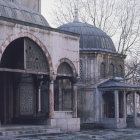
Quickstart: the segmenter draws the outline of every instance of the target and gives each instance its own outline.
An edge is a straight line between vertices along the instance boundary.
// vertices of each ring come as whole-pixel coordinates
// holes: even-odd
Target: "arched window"
[[[123,77],[123,68],[120,64],[118,67],[118,75],[117,73],[118,77]]]
[[[64,62],[59,65],[61,66],[59,66],[57,71],[58,75],[72,76],[73,74],[73,72],[71,68],[68,63]]]
[[[113,64],[110,64],[109,69],[109,74],[110,76],[114,76],[115,74],[115,69]]]
[[[83,74],[83,63],[81,59],[80,62],[80,79],[82,80],[84,75]]]
[[[106,76],[106,67],[104,63],[101,63],[100,68],[100,74],[101,78],[105,78]]]
[[[73,88],[72,83],[73,85],[73,80],[72,80],[74,76],[73,74],[73,70],[70,64],[66,62],[62,62],[59,66],[57,70],[57,76],[56,80],[54,84],[54,107],[55,111],[72,111],[73,103]]]

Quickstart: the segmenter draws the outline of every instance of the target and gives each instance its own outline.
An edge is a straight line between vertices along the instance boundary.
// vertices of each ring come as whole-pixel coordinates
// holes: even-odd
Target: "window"
[[[100,68],[100,74],[101,78],[105,78],[106,76],[106,67],[104,63],[101,63]]]
[[[83,77],[83,63],[81,59],[80,61],[80,78],[82,81]]]
[[[114,76],[115,75],[115,71],[114,66],[113,64],[110,64],[109,69],[109,74],[110,76]]]
[[[118,77],[123,77],[123,69],[121,65],[119,65],[118,68],[118,75],[117,73]]]
[[[72,69],[68,63],[64,62],[60,64],[58,68],[57,72],[59,75],[72,76],[73,74],[73,73]]]

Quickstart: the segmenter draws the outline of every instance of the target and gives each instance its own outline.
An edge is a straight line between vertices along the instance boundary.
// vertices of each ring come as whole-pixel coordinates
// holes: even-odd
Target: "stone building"
[[[137,102],[139,98],[139,93],[140,87],[130,84],[125,83],[123,79],[125,73],[124,66],[124,60],[126,56],[121,54],[117,53],[114,45],[110,37],[105,33],[99,29],[91,25],[84,23],[78,21],[78,17],[76,15],[74,22],[63,25],[56,29],[50,27],[48,23],[40,13],[40,4],[41,0],[0,0],[0,119],[2,126],[12,124],[43,124],[47,125],[51,128],[59,128],[64,131],[80,131],[80,121],[82,126],[93,125],[98,124],[108,128],[124,128],[127,126],[140,126],[140,112],[137,108],[140,106]],[[131,108],[133,112],[129,112],[130,106],[127,105],[128,99],[132,94],[133,105]],[[77,79],[80,72],[79,80]]]
[[[77,89],[76,80],[79,73],[79,36],[78,34],[66,32],[51,28],[48,23],[40,13],[40,0],[0,0],[0,120],[2,126],[6,125],[15,124],[45,124],[50,126],[50,128],[59,128],[65,131],[80,131],[80,120],[77,116]]]
[[[74,21],[70,23],[65,24],[57,28],[59,29],[80,34],[80,78],[78,84],[78,116],[81,120],[81,127],[93,127],[99,125],[108,128],[124,128],[131,123],[134,126],[140,126],[139,119],[136,114],[136,94],[139,94],[140,87],[133,85],[125,83],[123,79],[125,71],[124,68],[124,60],[126,56],[118,53],[116,51],[114,44],[109,36],[101,30],[93,26],[86,23],[79,22],[77,14],[77,9],[75,14],[76,14]],[[128,107],[127,106],[127,100],[126,100],[130,93],[132,93],[134,97],[133,112],[133,116],[129,117],[126,111]]]

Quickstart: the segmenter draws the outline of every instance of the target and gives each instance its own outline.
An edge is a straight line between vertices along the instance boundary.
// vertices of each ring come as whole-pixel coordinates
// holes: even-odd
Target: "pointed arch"
[[[104,62],[103,61],[100,65],[100,74],[101,78],[105,78],[106,76],[106,66]]]
[[[1,59],[3,54],[8,45],[15,40],[19,38],[26,37],[34,41],[41,49],[45,55],[46,59],[48,60],[48,64],[50,69],[50,75],[52,75],[53,71],[53,69],[52,60],[50,55],[48,51],[44,45],[37,37],[30,33],[26,32],[20,32],[20,33],[9,36],[2,44],[0,50],[1,56],[0,57],[0,61]]]
[[[118,65],[118,77],[123,77],[123,69],[122,65]]]
[[[115,68],[113,63],[112,62],[109,66],[109,75],[111,76],[115,76]]]
[[[63,64],[67,64],[64,66],[68,66],[66,67],[70,66],[69,67],[72,71],[74,77],[77,77],[77,72],[75,67],[71,60],[70,60],[66,58],[63,58],[59,60],[59,63],[58,63],[56,68],[58,72],[58,70],[60,65]]]

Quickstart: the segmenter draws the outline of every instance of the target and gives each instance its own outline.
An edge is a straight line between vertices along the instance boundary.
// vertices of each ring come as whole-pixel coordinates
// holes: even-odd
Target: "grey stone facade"
[[[124,60],[126,56],[116,52],[115,47],[110,37],[105,33],[99,29],[91,25],[74,20],[74,22],[63,25],[56,29],[51,28],[46,20],[39,14],[40,10],[40,1],[13,1],[9,2],[4,0],[0,0],[0,71],[0,120],[2,124],[17,124],[21,123],[30,124],[42,124],[49,125],[50,128],[59,128],[63,131],[80,131],[80,126],[99,124],[106,128],[124,128],[130,124],[130,122],[136,127],[140,126],[139,111],[138,113],[136,100],[140,93],[140,87],[125,83],[123,78],[125,73],[124,66]],[[133,113],[129,117],[127,110],[127,99],[131,93],[133,96]]]
[[[140,88],[135,85],[131,85],[124,83],[123,79],[125,72],[124,63],[125,55],[120,54],[116,52],[115,47],[110,37],[105,33],[99,29],[91,25],[74,20],[74,22],[62,25],[58,29],[65,30],[63,31],[68,31],[80,34],[80,64],[79,68],[80,72],[80,77],[78,83],[78,116],[81,120],[81,126],[83,127],[88,126],[93,128],[95,124],[107,128],[126,128],[127,126],[126,117],[127,119],[127,111],[126,113],[127,104],[126,99],[129,92],[134,90],[138,92]],[[109,80],[116,78],[114,77],[118,77],[115,83]],[[104,87],[100,87],[103,83]]]
[[[33,1],[25,0],[6,0],[8,1],[20,4],[21,5],[25,5],[23,6],[27,7],[32,10],[37,12],[41,13],[41,0],[31,0]]]

